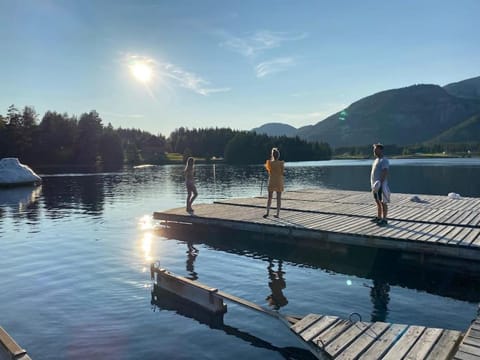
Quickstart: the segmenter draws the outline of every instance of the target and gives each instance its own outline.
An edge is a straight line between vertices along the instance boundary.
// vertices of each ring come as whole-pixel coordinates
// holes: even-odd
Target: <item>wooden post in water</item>
[[[218,294],[218,289],[209,287],[180,276],[175,275],[164,269],[157,268],[153,263],[151,266],[151,272],[152,280],[155,280],[155,285],[166,291],[196,304],[202,308],[214,314],[226,313],[227,308],[222,299]]]

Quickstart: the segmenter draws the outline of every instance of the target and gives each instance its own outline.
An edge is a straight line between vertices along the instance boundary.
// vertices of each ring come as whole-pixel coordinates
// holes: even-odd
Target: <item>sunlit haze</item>
[[[152,78],[152,68],[146,63],[141,62],[137,62],[131,66],[131,71],[133,76],[139,81],[145,83],[149,82]]]
[[[84,1],[36,0],[14,1],[0,1],[0,40],[3,48],[0,63],[0,114],[4,116],[12,103],[18,108],[33,106],[41,118],[47,110],[77,115],[97,109],[105,125],[111,123],[113,127],[136,128],[168,136],[175,128],[228,127],[235,129],[250,129],[269,122],[281,122],[297,127],[312,125],[364,97],[380,91],[422,83],[443,85],[479,76],[480,52],[477,21],[480,5],[479,0],[333,1],[215,1],[142,1],[124,0]]]

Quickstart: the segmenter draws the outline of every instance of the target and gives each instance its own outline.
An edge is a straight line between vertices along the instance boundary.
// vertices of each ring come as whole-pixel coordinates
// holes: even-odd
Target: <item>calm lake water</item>
[[[347,318],[353,312],[358,312],[365,321],[376,320],[465,330],[475,315],[480,296],[480,278],[474,274],[458,273],[448,268],[432,269],[392,263],[388,258],[361,251],[348,255],[324,253],[293,247],[262,243],[256,239],[215,236],[169,239],[151,223],[151,213],[184,205],[183,166],[160,166],[137,170],[127,170],[121,173],[45,175],[42,187],[0,190],[0,323],[34,359],[235,359],[309,359],[313,358],[281,322],[230,303],[221,326],[213,326],[186,316],[180,308],[176,310],[165,304],[152,304],[149,264],[157,260],[166,269],[287,314],[328,314]],[[465,196],[480,197],[480,159],[443,159],[439,160],[391,160],[390,186],[393,192],[447,195],[450,191]],[[286,189],[325,188],[368,191],[371,161],[330,161],[286,164]],[[209,203],[219,199],[256,196],[264,189],[266,176],[262,166],[197,165],[196,169],[197,185],[200,193],[197,203]]]

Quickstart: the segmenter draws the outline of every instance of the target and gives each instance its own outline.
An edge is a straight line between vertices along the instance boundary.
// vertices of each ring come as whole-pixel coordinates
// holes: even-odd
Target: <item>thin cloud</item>
[[[157,77],[161,79],[168,78],[172,80],[176,85],[194,92],[201,95],[207,96],[214,93],[227,92],[232,89],[228,87],[216,88],[211,86],[211,83],[195,73],[187,71],[178,66],[171,63],[158,61],[148,57],[136,55],[127,55],[127,64],[140,61],[149,65],[152,69],[154,73],[154,77]]]
[[[252,58],[267,50],[280,47],[285,42],[301,40],[307,37],[307,33],[298,33],[276,32],[263,30],[244,37],[229,36],[227,40],[221,43],[221,45],[248,58]]]
[[[286,57],[282,58],[279,58],[261,63],[255,66],[256,75],[258,78],[262,78],[268,75],[284,71],[291,67],[295,65],[294,59],[290,57]]]

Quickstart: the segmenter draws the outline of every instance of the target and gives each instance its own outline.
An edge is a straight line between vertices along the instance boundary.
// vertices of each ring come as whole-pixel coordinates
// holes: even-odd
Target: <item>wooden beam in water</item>
[[[28,355],[26,350],[20,347],[16,341],[10,336],[4,328],[0,327],[0,343],[2,350],[6,352],[7,356],[11,359],[20,360],[31,360],[30,356]],[[0,354],[1,357],[1,351]]]
[[[153,263],[151,266],[151,273],[152,279],[156,280],[156,285],[164,290],[191,302],[215,314],[218,313],[225,313],[227,310],[223,302],[221,297],[218,296],[218,289],[209,287],[180,276],[171,273],[164,269],[158,269]]]

